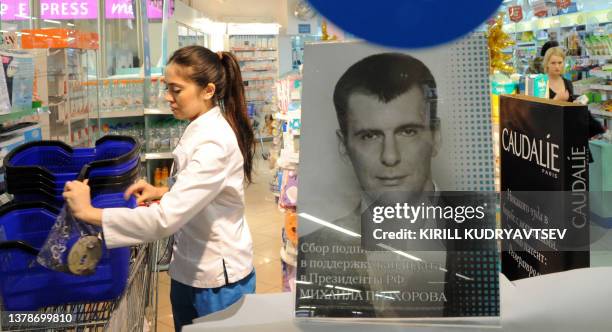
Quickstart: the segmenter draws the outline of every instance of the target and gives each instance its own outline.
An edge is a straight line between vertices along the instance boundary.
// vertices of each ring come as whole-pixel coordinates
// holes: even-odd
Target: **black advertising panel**
[[[500,97],[501,200],[501,225],[503,229],[520,228],[527,230],[554,229],[559,230],[561,239],[549,240],[534,239],[522,240],[510,240],[502,242],[502,272],[512,280],[589,266],[588,169],[588,111],[586,106],[526,96],[506,95]]]

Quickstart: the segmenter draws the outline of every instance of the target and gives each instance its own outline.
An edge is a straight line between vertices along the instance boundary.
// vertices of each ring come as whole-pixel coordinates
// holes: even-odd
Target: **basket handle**
[[[19,249],[24,251],[32,255],[38,255],[39,251],[39,250],[33,247],[29,244],[21,240],[17,240],[19,241],[8,241],[0,242],[0,250],[15,249]]]
[[[84,165],[76,179],[78,181],[83,181],[88,177],[90,169],[90,164],[85,164],[87,165]]]

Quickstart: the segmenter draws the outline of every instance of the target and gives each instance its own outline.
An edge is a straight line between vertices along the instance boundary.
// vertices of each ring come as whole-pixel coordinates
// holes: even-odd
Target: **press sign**
[[[98,10],[98,0],[62,0],[58,1],[48,0],[40,0],[40,17],[43,19],[96,19]]]
[[[40,19],[66,20],[75,19],[97,19],[98,15],[98,0],[40,0]],[[0,18],[4,21],[24,20],[30,18],[30,9],[29,0],[0,0]],[[104,2],[105,4],[105,17],[108,19],[134,19],[134,12],[132,6],[132,0],[108,0]],[[152,19],[162,19],[162,4],[164,3],[159,0],[147,0],[147,9],[148,17]],[[169,2],[169,17],[173,12],[173,2]]]
[[[5,20],[23,20],[28,18],[30,14],[29,0],[2,0],[0,3],[0,19]]]

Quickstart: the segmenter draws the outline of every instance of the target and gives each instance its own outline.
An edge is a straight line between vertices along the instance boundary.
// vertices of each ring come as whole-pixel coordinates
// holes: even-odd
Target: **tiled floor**
[[[254,262],[257,280],[256,293],[269,293],[281,291],[282,275],[280,260],[281,230],[284,218],[274,202],[274,197],[269,188],[269,184],[273,176],[273,171],[269,169],[268,163],[258,159],[256,163],[256,171],[253,184],[246,189],[246,210],[247,220],[252,234],[254,246]],[[174,331],[172,315],[169,297],[170,279],[166,272],[160,273],[158,293],[159,297],[157,314],[158,318],[157,331],[164,332]]]

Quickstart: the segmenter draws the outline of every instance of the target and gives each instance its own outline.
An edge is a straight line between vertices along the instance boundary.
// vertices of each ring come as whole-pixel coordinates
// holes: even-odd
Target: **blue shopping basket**
[[[36,262],[36,255],[44,243],[50,230],[54,224],[59,211],[56,207],[42,202],[12,202],[0,208],[0,295],[6,311],[23,311],[36,310],[42,307],[72,303],[96,302],[115,299],[122,294],[126,286],[129,270],[130,248],[107,249],[103,243],[103,254],[94,274],[86,276],[77,276],[47,269]],[[121,207],[132,208],[136,206],[135,198],[125,201],[122,193],[98,195],[91,203],[98,208]]]

